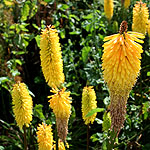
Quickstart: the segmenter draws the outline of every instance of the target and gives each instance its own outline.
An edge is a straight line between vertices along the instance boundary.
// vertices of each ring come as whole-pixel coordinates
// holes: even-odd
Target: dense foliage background
[[[132,0],[129,9],[125,10],[121,4],[121,0],[114,1],[114,14],[112,20],[108,21],[104,15],[103,0],[56,0],[1,0],[0,3],[0,150],[12,150],[23,149],[23,140],[22,133],[16,125],[12,108],[11,90],[14,83],[19,80],[25,82],[28,87],[33,98],[34,105],[33,112],[34,112],[32,124],[28,129],[28,139],[29,149],[33,150],[37,149],[36,130],[38,124],[45,120],[46,124],[53,124],[53,130],[55,133],[55,118],[49,105],[47,96],[51,95],[50,89],[46,83],[41,70],[39,52],[40,36],[41,30],[50,24],[55,26],[59,33],[62,50],[64,67],[64,72],[66,80],[65,85],[71,92],[72,102],[72,114],[69,121],[69,133],[67,139],[70,146],[69,150],[86,150],[86,126],[82,120],[81,107],[82,88],[87,85],[93,85],[96,92],[98,108],[104,108],[104,111],[98,113],[96,120],[91,126],[90,131],[90,150],[106,149],[105,141],[108,135],[108,130],[103,129],[103,116],[106,111],[110,101],[107,87],[102,76],[101,63],[102,63],[101,59],[103,47],[102,46],[104,37],[118,32],[120,23],[125,19],[128,23],[128,30],[131,30],[132,20],[132,9],[137,0]],[[144,51],[142,55],[142,59],[141,63],[142,68],[135,86],[131,92],[128,100],[127,109],[126,120],[118,138],[118,149],[149,150],[150,148],[150,62],[150,41],[148,35],[146,35],[143,46]],[[147,3],[147,6],[150,10],[150,4],[149,0],[143,0],[143,2]]]

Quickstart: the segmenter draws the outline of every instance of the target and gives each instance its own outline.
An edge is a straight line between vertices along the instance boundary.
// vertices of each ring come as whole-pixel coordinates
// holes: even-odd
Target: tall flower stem
[[[89,123],[87,126],[87,150],[89,150],[89,133],[90,129],[89,128]]]
[[[23,137],[24,135],[24,150],[27,150],[27,145],[26,132],[26,126],[24,124],[23,128],[24,132]]]

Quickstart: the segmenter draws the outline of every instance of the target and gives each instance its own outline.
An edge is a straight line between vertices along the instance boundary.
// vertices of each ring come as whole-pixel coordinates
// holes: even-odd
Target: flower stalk
[[[24,124],[23,128],[24,132],[24,150],[27,150],[27,145],[26,132],[26,126]]]

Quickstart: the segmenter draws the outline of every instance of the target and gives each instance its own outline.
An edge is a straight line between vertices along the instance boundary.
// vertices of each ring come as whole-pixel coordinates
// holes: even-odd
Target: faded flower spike
[[[127,9],[130,5],[130,1],[132,0],[124,0],[124,7]]]
[[[70,92],[64,91],[67,89],[65,88],[64,88],[60,90],[56,89],[51,90],[51,92],[56,93],[53,95],[48,97],[51,99],[49,100],[50,104],[50,106],[53,110],[54,113],[56,117],[57,130],[59,138],[63,141],[65,141],[68,131],[68,122],[71,112],[71,97],[68,96],[70,96]]]
[[[62,59],[60,43],[59,44],[59,39],[58,34],[56,29],[54,29],[54,26],[47,26],[47,28],[46,29],[42,31],[40,45],[40,50],[41,48],[40,54],[42,70],[44,75],[45,79],[49,86],[53,88],[60,87],[62,83],[64,83],[63,63]]]
[[[51,125],[47,125],[44,123],[40,124],[39,125],[37,128],[37,136],[38,146],[38,150],[52,150],[53,148],[53,135]]]
[[[112,20],[111,19],[113,15],[113,6],[114,8],[113,4],[113,0],[104,0],[104,9],[105,15],[108,20]]]
[[[31,96],[30,96],[27,88],[25,84],[23,83],[18,83],[20,82],[16,83],[13,87],[12,94],[12,102],[13,106],[12,106],[15,117],[16,122],[20,129],[22,129],[23,125],[29,126],[29,125],[32,120],[32,110],[33,104]]]
[[[140,32],[141,33],[146,34],[146,27],[148,22],[149,14],[147,6],[146,8],[146,3],[144,3],[141,1],[139,2],[138,2],[134,5],[133,12],[133,19],[132,30],[136,32]]]
[[[97,104],[95,91],[94,90],[92,86],[86,87],[88,86],[84,87],[82,94],[82,114],[83,120],[84,120],[86,125],[91,123],[91,125],[94,121],[96,117],[97,113],[95,113],[91,116],[90,117],[86,117],[86,116],[88,113],[89,112],[92,110],[97,108]]]
[[[111,123],[111,129],[119,133],[120,129],[124,126],[123,125],[125,119],[126,107],[126,103],[129,96],[130,91],[134,85],[137,79],[140,70],[141,60],[140,62],[141,56],[142,51],[143,53],[142,46],[138,43],[143,43],[143,41],[144,35],[140,33],[135,32],[131,32],[131,31],[127,32],[127,23],[128,22],[124,21],[121,24],[120,29],[120,33],[105,37],[104,40],[105,42],[103,46],[104,48],[104,52],[102,58],[102,62],[103,76],[108,86],[110,95],[111,103],[110,102]]]

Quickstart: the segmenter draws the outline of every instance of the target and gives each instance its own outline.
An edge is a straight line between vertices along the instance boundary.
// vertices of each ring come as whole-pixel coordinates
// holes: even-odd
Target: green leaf
[[[150,56],[150,52],[147,50],[145,50],[146,55],[149,56]]]
[[[43,0],[48,3],[53,3],[54,0]]]
[[[105,140],[102,145],[102,150],[107,150],[107,144],[106,140]]]
[[[148,117],[148,113],[149,115],[148,111],[150,108],[150,102],[148,101],[144,103],[143,102],[142,113],[143,115],[144,113],[144,119],[147,119]]]
[[[82,59],[84,63],[86,63],[88,59],[88,55],[91,49],[89,46],[87,47],[83,47],[82,50]]]
[[[70,7],[66,4],[60,4],[56,7],[59,7],[57,8],[61,10],[64,11]]]
[[[13,24],[8,28],[11,29],[15,29],[16,25],[17,24]]]
[[[21,60],[17,59],[15,59],[15,62],[20,65],[22,65],[22,64]]]
[[[10,72],[11,72],[13,77],[20,75],[20,72],[17,70],[12,69]]]
[[[95,118],[95,120],[97,123],[98,124],[102,124],[103,122],[101,119]]]
[[[22,31],[27,32],[29,31],[26,27],[30,24],[23,23],[19,25],[18,24],[18,28]]]
[[[147,76],[150,76],[150,72],[147,72]]]
[[[10,124],[5,121],[0,119],[0,123],[2,126],[3,127],[7,129],[11,127]]]
[[[65,30],[61,30],[60,35],[63,40],[65,37]]]
[[[82,32],[78,31],[72,31],[74,32],[69,32],[70,35],[78,35]]]
[[[37,41],[37,45],[40,49],[40,35],[38,35],[35,37],[36,43]]]
[[[63,4],[62,7],[64,9],[68,9],[70,7],[66,4]]]
[[[104,111],[104,108],[98,108],[94,109],[89,112],[88,113],[85,117],[89,117],[93,115],[95,113]]]
[[[55,21],[57,22],[53,25],[56,27],[57,27],[61,24],[60,23],[59,21]]]
[[[110,129],[111,123],[111,119],[109,111],[108,114],[106,111],[103,116],[103,120],[102,129],[104,131],[108,131]]]
[[[29,19],[31,19],[36,13],[38,9],[38,6],[35,4],[37,4],[37,0],[36,0],[32,1],[32,3],[30,5],[30,10]]]
[[[13,51],[11,52],[15,55],[22,55],[26,53],[25,51]]]
[[[0,146],[0,150],[4,150],[4,147],[2,146]]]
[[[4,83],[5,82],[6,82],[10,80],[6,77],[0,77],[0,84]]]
[[[93,17],[93,13],[89,14],[86,16],[81,17],[84,19],[92,19]]]
[[[69,19],[73,18],[77,20],[78,21],[80,21],[79,17],[78,17],[75,15],[74,14],[70,14],[69,17]]]
[[[43,105],[39,104],[36,104],[34,108],[34,116],[35,116],[42,120],[46,118],[45,117],[43,114],[43,110],[42,112]]]
[[[26,21],[28,16],[29,16],[30,9],[29,5],[30,7],[31,3],[30,1],[26,1],[22,9],[21,10],[21,19],[22,21]]]
[[[40,29],[36,24],[32,24],[32,25],[35,29],[40,30]]]

